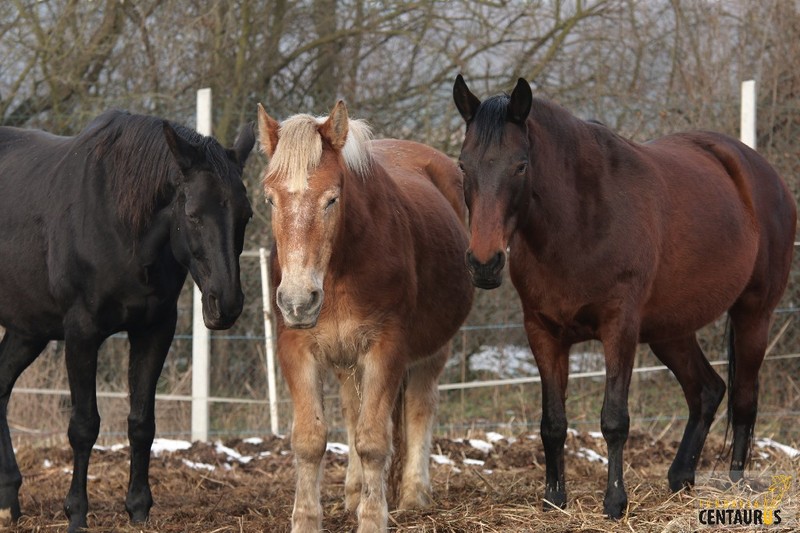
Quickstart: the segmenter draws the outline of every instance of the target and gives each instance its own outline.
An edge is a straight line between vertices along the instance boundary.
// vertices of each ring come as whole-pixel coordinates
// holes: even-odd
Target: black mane
[[[583,121],[572,115],[569,111],[557,104],[548,100],[534,97],[529,117],[539,126],[557,140],[560,146],[564,146],[571,150],[575,150],[577,141],[587,132],[585,126],[589,124],[600,125],[602,130],[616,137],[618,136],[598,121]],[[510,95],[503,93],[489,97],[481,103],[470,126],[475,128],[475,132],[480,146],[485,147],[502,143],[505,127],[508,122],[508,108],[510,101]]]
[[[115,200],[119,218],[136,237],[145,230],[157,207],[167,201],[180,177],[181,171],[165,140],[164,120],[156,117],[132,114],[125,111],[113,110],[102,114],[90,123],[76,138],[76,143],[88,145],[90,154],[105,168],[107,182]],[[227,183],[232,179],[224,148],[213,138],[202,135],[187,127],[169,122],[178,136],[202,149],[207,165]]]

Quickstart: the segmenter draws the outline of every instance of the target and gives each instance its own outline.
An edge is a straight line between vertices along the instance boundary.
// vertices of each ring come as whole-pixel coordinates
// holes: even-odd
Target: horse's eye
[[[517,175],[523,175],[526,173],[528,166],[527,162],[523,162],[518,165],[515,171],[516,176]]]
[[[330,199],[329,199],[327,203],[326,204],[325,209],[327,209],[334,205],[337,202],[338,198],[339,197],[334,197]]]
[[[271,196],[267,196],[266,199],[270,206],[274,207],[275,205],[272,197]]]

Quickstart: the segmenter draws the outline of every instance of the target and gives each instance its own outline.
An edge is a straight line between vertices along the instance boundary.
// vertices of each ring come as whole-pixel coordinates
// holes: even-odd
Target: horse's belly
[[[729,254],[719,258],[709,254],[712,259],[705,268],[697,268],[692,271],[673,273],[665,279],[657,278],[643,312],[640,337],[643,343],[690,334],[710,323],[727,311],[742,294],[751,278],[754,266],[757,244],[754,242],[740,248],[740,254],[734,257]]]

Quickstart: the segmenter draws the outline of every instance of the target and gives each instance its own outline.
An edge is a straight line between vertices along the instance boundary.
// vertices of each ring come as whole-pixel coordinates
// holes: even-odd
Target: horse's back
[[[462,176],[457,166],[443,154],[427,146],[410,141],[390,140],[379,140],[372,143],[372,153],[377,163],[381,165],[398,187],[397,198],[391,199],[402,205],[409,219],[409,226],[414,242],[414,249],[407,252],[415,264],[417,295],[412,330],[418,332],[413,342],[438,348],[456,332],[470,310],[474,291],[464,261],[468,240],[464,223],[465,207],[462,190]],[[427,352],[429,348],[420,348],[420,352]]]
[[[728,219],[748,217],[759,240],[759,254],[772,253],[770,249],[792,250],[796,223],[796,206],[785,182],[763,156],[734,138],[714,132],[691,132],[667,137],[660,141],[661,145],[675,143],[674,153],[670,153],[672,168],[683,168],[697,165],[699,161],[697,154],[706,156],[717,168],[718,172],[697,170],[683,173],[691,182],[678,184],[686,189],[686,195],[694,195],[706,209],[714,209],[716,203],[729,202],[724,208],[730,210]],[[673,170],[671,178],[680,178],[679,173]],[[695,153],[685,151],[686,146]],[[658,146],[659,140],[651,145]],[[678,194],[674,187],[673,194]]]
[[[391,139],[380,139],[372,142],[372,153],[381,165],[390,170],[390,174],[395,178],[413,176],[421,177],[430,181],[446,199],[456,213],[459,219],[464,221],[466,217],[466,206],[463,193],[463,175],[453,161],[443,153],[429,146],[412,141]]]
[[[787,282],[790,269],[796,228],[796,207],[795,202],[785,182],[763,156],[737,140],[717,133],[701,133],[701,139],[710,141],[709,148],[717,157],[739,190],[746,208],[751,212],[758,231],[758,250],[749,287],[758,289],[765,310],[771,310],[778,302]]]
[[[643,324],[643,337],[650,337],[649,330],[668,329],[657,326],[672,321],[686,321],[686,330],[697,329],[731,307],[746,292],[756,286],[760,292],[759,298],[764,309],[774,307],[785,286],[790,264],[795,221],[794,204],[781,178],[761,156],[734,139],[720,134],[704,132],[695,132],[664,137],[645,146],[645,157],[653,166],[658,180],[656,190],[661,190],[660,233],[657,246],[659,257],[647,312],[651,319]],[[690,298],[690,294],[705,294],[703,301]]]
[[[64,225],[63,210],[69,208],[60,203],[70,201],[55,178],[58,173],[57,168],[66,153],[70,139],[39,131],[0,126],[0,225],[3,237],[0,241],[0,324],[30,335],[45,335],[52,338],[62,337],[61,313],[51,291],[52,280],[48,262],[48,220],[53,217],[58,225]],[[74,182],[78,176],[71,176]]]

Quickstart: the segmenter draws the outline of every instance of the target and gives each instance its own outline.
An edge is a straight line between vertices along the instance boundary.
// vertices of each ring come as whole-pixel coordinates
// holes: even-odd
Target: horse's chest
[[[351,317],[336,317],[320,322],[310,333],[312,337],[312,351],[317,359],[326,364],[340,368],[350,367],[359,362],[362,356],[368,352],[374,343],[379,333],[378,328],[371,323]]]
[[[589,282],[584,278],[575,279],[572,272],[553,272],[547,269],[538,269],[527,268],[514,272],[512,267],[514,285],[521,297],[526,318],[535,321],[552,336],[570,343],[596,338],[604,316],[619,305],[619,299],[611,288],[603,287],[589,277]]]

